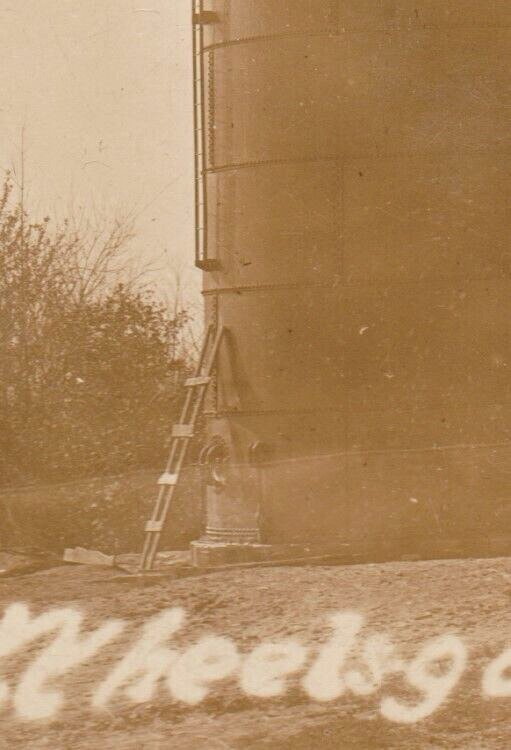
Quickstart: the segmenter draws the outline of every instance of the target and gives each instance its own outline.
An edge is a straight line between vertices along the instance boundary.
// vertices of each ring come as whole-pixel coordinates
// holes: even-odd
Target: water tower
[[[247,549],[256,544],[335,545],[353,555],[435,553],[474,541],[489,543],[510,531],[511,304],[509,218],[511,194],[511,3],[501,0],[195,0],[194,9],[197,212],[197,265],[203,269],[206,321],[227,328],[206,406],[208,440],[204,453],[206,533],[194,546],[197,559],[211,560],[219,549]]]

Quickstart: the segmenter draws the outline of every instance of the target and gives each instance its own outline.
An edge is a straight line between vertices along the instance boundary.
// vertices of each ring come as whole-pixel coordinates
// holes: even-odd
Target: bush
[[[159,472],[143,470],[110,477],[76,480],[69,483],[2,490],[0,494],[0,548],[45,551],[61,554],[66,547],[80,546],[100,550],[107,554],[120,554],[130,552],[140,552],[143,546],[145,523],[150,515],[158,489],[156,481]],[[200,518],[200,475],[196,467],[189,467],[176,491],[161,541],[161,549],[185,549],[191,540],[198,538],[202,530]]]
[[[130,228],[118,221],[105,231],[84,237],[67,222],[53,229],[48,216],[42,222],[31,222],[23,206],[12,201],[12,183],[7,177],[0,200],[0,485],[63,480],[123,472],[130,469],[161,465],[164,444],[180,405],[180,385],[189,368],[185,357],[179,354],[179,341],[187,316],[182,312],[172,314],[148,292],[122,280],[125,247],[131,236]]]

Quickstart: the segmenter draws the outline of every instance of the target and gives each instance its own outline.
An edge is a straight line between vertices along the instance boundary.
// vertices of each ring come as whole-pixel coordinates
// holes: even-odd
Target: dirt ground
[[[85,614],[85,629],[97,626],[113,615],[130,623],[117,640],[100,650],[87,664],[75,668],[57,682],[66,700],[58,717],[43,722],[21,721],[9,703],[2,707],[1,748],[25,748],[147,750],[170,748],[177,750],[227,749],[280,750],[416,749],[451,748],[467,750],[508,749],[511,745],[511,698],[489,698],[482,695],[481,678],[485,666],[511,644],[511,558],[395,563],[352,566],[313,566],[250,568],[157,579],[146,583],[123,577],[116,570],[75,566],[65,566],[0,580],[0,609],[14,602],[25,602],[36,615],[61,606],[76,608]],[[448,633],[458,635],[468,649],[468,665],[450,696],[430,717],[412,724],[395,723],[381,716],[379,705],[385,693],[399,697],[400,677],[389,678],[376,693],[363,697],[349,693],[329,702],[314,701],[299,687],[303,672],[289,676],[287,690],[275,698],[253,698],[244,694],[238,681],[229,678],[212,686],[211,695],[194,707],[175,700],[163,687],[146,704],[134,704],[121,692],[106,712],[90,708],[90,694],[134,643],[141,625],[167,607],[183,606],[188,618],[173,643],[179,648],[191,645],[207,633],[231,638],[243,654],[264,642],[275,642],[291,636],[314,651],[329,637],[328,615],[350,609],[365,616],[364,632],[388,634],[405,660],[414,658],[428,639]],[[34,641],[23,653],[3,659],[2,675],[13,688],[27,665],[46,644]],[[421,697],[408,690],[403,700],[417,702]]]

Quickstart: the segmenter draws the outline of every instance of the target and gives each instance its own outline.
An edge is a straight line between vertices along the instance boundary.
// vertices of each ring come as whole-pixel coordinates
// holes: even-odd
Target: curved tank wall
[[[220,270],[203,274],[207,319],[221,320],[228,330],[209,407],[209,433],[226,441],[230,463],[223,480],[208,488],[208,523],[211,539],[256,539],[258,526],[264,542],[335,538],[353,544],[417,544],[417,539],[501,534],[511,529],[509,484],[511,393],[509,204],[511,196],[511,90],[508,60],[511,56],[511,4],[503,0],[211,0],[219,22],[205,27],[205,66],[208,73],[208,247]],[[263,463],[254,469],[249,448],[258,442],[269,446]]]

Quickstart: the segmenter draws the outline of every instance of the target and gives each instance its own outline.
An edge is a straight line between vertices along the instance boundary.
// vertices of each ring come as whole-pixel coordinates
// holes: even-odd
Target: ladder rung
[[[175,486],[178,482],[178,475],[166,472],[159,477],[158,482],[159,485]]]
[[[151,533],[157,532],[161,532],[163,527],[163,521],[159,521],[149,520],[146,524],[145,531]]]
[[[172,438],[189,438],[193,437],[193,425],[181,424],[174,424],[172,431]]]
[[[211,376],[197,376],[195,377],[191,377],[185,380],[185,387],[193,387],[207,385],[211,382]]]
[[[214,11],[200,10],[193,13],[192,20],[193,25],[204,25],[218,23],[219,21],[219,15]]]

